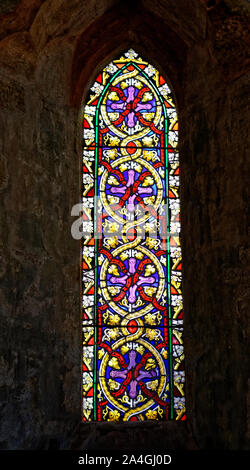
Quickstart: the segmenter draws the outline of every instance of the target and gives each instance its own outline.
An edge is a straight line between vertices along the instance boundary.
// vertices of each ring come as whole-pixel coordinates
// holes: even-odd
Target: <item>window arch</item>
[[[83,112],[83,204],[82,283],[83,328],[82,399],[83,421],[185,420],[183,326],[181,280],[180,214],[179,191],[178,122],[173,95],[166,81],[155,68],[130,49],[103,69],[90,89]]]

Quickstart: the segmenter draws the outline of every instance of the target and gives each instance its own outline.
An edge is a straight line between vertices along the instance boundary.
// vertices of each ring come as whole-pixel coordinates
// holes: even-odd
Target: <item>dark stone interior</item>
[[[147,0],[122,2],[117,0],[28,0],[2,1],[0,5],[0,217],[0,304],[1,308],[0,375],[0,449],[154,449],[161,447],[172,449],[249,449],[250,428],[249,355],[249,212],[249,114],[248,105],[249,83],[249,28],[250,6],[248,0]],[[80,199],[81,132],[80,111],[89,87],[103,66],[128,47],[133,47],[161,71],[174,89],[180,119],[180,148],[183,269],[187,422],[126,424],[81,424],[81,409],[80,245],[71,235],[71,209]]]

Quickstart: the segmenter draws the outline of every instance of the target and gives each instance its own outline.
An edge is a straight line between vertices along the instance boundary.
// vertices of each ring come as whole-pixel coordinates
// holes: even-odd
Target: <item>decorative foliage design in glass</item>
[[[83,240],[82,257],[83,331],[83,398],[83,421],[185,420],[183,329],[181,283],[180,212],[179,195],[178,122],[173,96],[166,82],[156,69],[130,49],[123,56],[109,64],[98,76],[89,93],[83,116],[83,232],[88,233]]]

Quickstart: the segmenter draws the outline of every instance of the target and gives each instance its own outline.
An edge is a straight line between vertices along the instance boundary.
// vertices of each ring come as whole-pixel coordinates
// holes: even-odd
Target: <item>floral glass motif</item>
[[[82,245],[82,302],[83,312],[82,421],[134,421],[157,420],[185,420],[183,325],[181,283],[180,213],[179,188],[178,123],[173,95],[165,80],[155,68],[131,49],[103,69],[91,88],[83,112],[83,218],[82,229],[85,234]]]

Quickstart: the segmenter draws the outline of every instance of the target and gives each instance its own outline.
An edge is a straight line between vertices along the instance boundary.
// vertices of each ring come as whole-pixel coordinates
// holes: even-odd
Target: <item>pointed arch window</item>
[[[173,95],[166,81],[155,68],[130,49],[103,69],[90,89],[83,112],[83,196],[82,291],[83,350],[82,373],[82,421],[134,421],[157,420],[185,420],[183,326],[181,282],[180,212],[179,189],[178,123]]]

